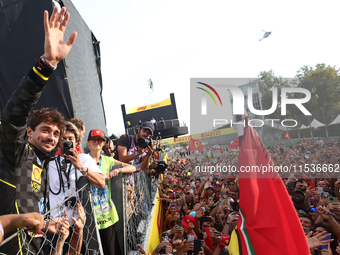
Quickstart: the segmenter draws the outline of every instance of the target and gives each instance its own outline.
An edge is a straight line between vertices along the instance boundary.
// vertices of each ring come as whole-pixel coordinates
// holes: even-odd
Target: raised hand
[[[82,206],[80,200],[77,203],[77,208],[78,218],[76,219],[73,217],[70,218],[75,222],[76,231],[77,230],[78,230],[77,233],[80,229],[81,230],[84,228],[86,220],[86,214],[83,207]]]
[[[315,248],[319,246],[325,245],[330,242],[332,242],[332,239],[326,240],[323,241],[324,238],[330,235],[331,234],[326,234],[326,231],[321,232],[317,234],[314,236],[312,236],[313,232],[311,230],[306,236],[309,247],[311,249]]]
[[[48,11],[45,10],[44,15],[44,28],[45,32],[44,55],[46,59],[51,64],[56,67],[59,61],[65,58],[71,49],[74,42],[77,36],[77,32],[73,32],[68,39],[67,44],[63,40],[65,30],[70,17],[70,13],[66,13],[66,9],[67,8],[63,7],[58,15],[58,7],[55,7],[49,20],[48,17]]]

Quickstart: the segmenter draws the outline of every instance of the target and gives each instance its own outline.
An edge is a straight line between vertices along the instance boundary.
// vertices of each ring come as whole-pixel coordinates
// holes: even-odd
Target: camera
[[[71,153],[70,149],[73,148],[73,142],[71,141],[67,142],[64,142],[63,145],[63,151],[64,155],[72,155],[73,157],[72,151]],[[65,157],[65,163],[71,163],[71,161],[66,159]]]
[[[165,170],[168,166],[169,165],[164,162],[166,161],[157,161],[157,163],[158,163],[156,168],[155,169],[157,173],[164,173]]]
[[[145,148],[151,145],[152,141],[151,142],[151,138],[139,138],[136,144],[136,146],[137,146],[144,149]]]
[[[74,206],[77,204],[78,200],[76,197],[68,197],[66,198],[67,200],[65,203],[66,206],[70,208],[76,207]]]

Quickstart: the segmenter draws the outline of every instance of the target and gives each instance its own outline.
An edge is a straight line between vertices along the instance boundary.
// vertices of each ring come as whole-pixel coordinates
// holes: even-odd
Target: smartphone
[[[203,211],[204,213],[205,211],[205,207],[201,207],[201,208]]]
[[[313,182],[308,182],[307,185],[308,188],[311,189],[315,189],[315,186]]]
[[[197,254],[201,251],[202,245],[202,240],[198,239],[199,240],[194,240],[194,253],[192,254],[197,255],[199,255]]]
[[[294,173],[289,173],[289,178],[294,178]]]
[[[305,234],[308,234],[310,232],[310,228],[306,227],[303,227]]]
[[[224,200],[219,200],[219,204],[220,206],[224,204]]]
[[[204,222],[211,222],[212,221],[211,217],[203,216],[202,215],[201,220],[202,224]]]
[[[183,221],[179,220],[176,222],[176,226],[177,225],[180,227],[182,227],[182,222]]]
[[[185,198],[185,194],[182,194],[182,198]]]
[[[321,199],[328,198],[329,197],[329,193],[327,192],[321,192]]]
[[[288,189],[295,189],[295,187],[296,183],[294,182],[289,182],[287,186]]]
[[[188,242],[193,242],[191,241],[195,240],[195,236],[192,234],[188,234],[187,237]]]
[[[162,241],[169,241],[168,236],[168,234],[166,233],[162,233]]]
[[[317,191],[318,193],[322,193],[323,191],[323,187],[317,187]]]
[[[326,249],[328,248],[328,245],[323,245],[318,247],[319,250]],[[331,239],[331,236],[327,236],[329,237],[325,237],[322,241],[329,240]]]
[[[338,198],[336,197],[330,197],[330,199],[329,203],[338,203]]]
[[[73,142],[71,141],[67,142],[64,142],[63,145],[63,151],[64,155],[73,156],[72,151],[71,153],[70,149],[73,148]],[[71,161],[65,158],[65,163],[71,163]]]

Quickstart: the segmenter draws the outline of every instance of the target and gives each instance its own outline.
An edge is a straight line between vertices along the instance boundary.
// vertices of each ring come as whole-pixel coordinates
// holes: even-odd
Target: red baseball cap
[[[182,225],[189,229],[191,229],[189,225],[190,222],[194,224],[195,226],[196,224],[196,220],[194,216],[190,215],[186,215],[182,220]]]
[[[99,137],[103,139],[105,142],[106,140],[106,139],[103,131],[99,129],[94,129],[90,131],[88,137],[88,142],[91,138],[95,137]]]

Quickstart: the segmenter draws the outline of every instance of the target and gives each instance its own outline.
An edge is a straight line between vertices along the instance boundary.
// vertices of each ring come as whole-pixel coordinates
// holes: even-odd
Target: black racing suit
[[[51,158],[37,149],[32,145],[27,142],[27,121],[31,111],[39,99],[49,76],[53,71],[47,67],[42,69],[37,66],[33,68],[24,76],[18,88],[12,95],[3,111],[1,125],[2,123],[1,139],[0,162],[0,199],[1,203],[0,210],[0,215],[11,214],[19,214],[31,212],[38,212],[42,213],[46,212],[46,203],[48,196],[47,168],[46,167]],[[11,241],[0,247],[0,252],[7,254],[16,254],[19,250],[22,243],[21,237],[15,236]],[[35,254],[41,253],[38,249],[41,245],[41,238],[33,238],[29,245],[29,250]],[[16,231],[16,229],[5,235],[4,240]],[[28,234],[26,238],[31,238]],[[26,248],[23,249],[25,255]]]

